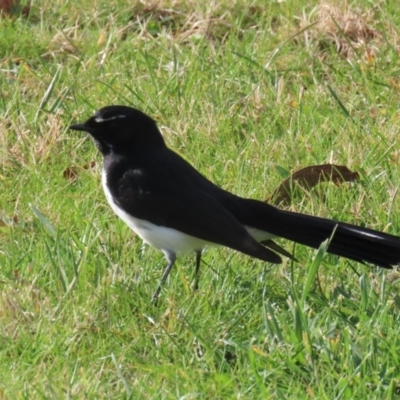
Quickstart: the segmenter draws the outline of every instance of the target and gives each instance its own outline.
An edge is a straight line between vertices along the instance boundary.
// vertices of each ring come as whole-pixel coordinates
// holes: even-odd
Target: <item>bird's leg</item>
[[[194,290],[198,290],[198,286],[200,267],[202,251],[200,250],[196,250],[195,253],[196,257],[195,272]]]
[[[168,263],[166,269],[165,269],[160,282],[153,296],[151,301],[154,302],[158,299],[159,295],[160,295],[161,289],[167,278],[174,264],[176,259],[176,255],[174,252],[170,252],[164,251],[164,253]]]

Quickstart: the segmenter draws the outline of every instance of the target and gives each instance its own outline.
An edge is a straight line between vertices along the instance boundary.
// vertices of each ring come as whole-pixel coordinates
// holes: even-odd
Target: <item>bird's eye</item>
[[[122,114],[120,115],[113,116],[111,117],[107,117],[109,118],[99,116],[95,118],[95,122],[100,123],[116,120],[117,119],[126,118],[126,116]]]

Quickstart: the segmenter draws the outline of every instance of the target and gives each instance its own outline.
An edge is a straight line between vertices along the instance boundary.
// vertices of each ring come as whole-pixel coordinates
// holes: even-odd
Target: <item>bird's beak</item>
[[[91,133],[90,132],[90,128],[89,128],[84,124],[74,124],[69,126],[69,129],[79,131],[83,131]]]

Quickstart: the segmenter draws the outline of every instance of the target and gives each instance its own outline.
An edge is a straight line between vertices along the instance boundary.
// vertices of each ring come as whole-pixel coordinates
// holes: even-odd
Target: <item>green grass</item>
[[[0,398],[212,399],[305,398],[330,399],[396,399],[400,390],[399,274],[365,266],[289,243],[281,242],[300,262],[285,261],[276,267],[226,249],[210,249],[204,254],[199,291],[192,292],[194,257],[179,257],[157,307],[149,303],[165,264],[162,254],[143,245],[107,206],[99,181],[100,157],[89,138],[67,129],[70,123],[86,119],[94,110],[108,104],[127,104],[141,109],[156,118],[168,143],[213,181],[242,196],[265,199],[289,173],[305,166],[330,162],[345,165],[361,174],[360,182],[338,186],[329,183],[294,196],[289,209],[334,218],[400,235],[399,171],[399,114],[400,66],[398,43],[400,12],[394,2],[382,2],[373,9],[367,0],[359,0],[352,10],[368,15],[367,23],[380,34],[367,46],[380,49],[373,57],[366,57],[363,45],[347,58],[314,26],[301,31],[316,20],[311,13],[317,2],[290,0],[282,2],[244,1],[153,3],[154,7],[127,1],[70,2],[33,0],[30,18],[1,18],[0,51]]]

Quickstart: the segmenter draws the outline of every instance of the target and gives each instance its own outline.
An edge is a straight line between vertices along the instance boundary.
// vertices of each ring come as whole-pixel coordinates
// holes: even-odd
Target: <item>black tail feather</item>
[[[317,249],[323,241],[333,236],[327,252],[356,261],[371,263],[384,268],[391,268],[400,263],[400,238],[395,236],[365,228],[321,218],[282,211],[278,211],[277,220],[270,232],[279,236]]]
[[[381,267],[390,269],[400,264],[400,237],[358,226],[313,216],[281,210],[264,203],[259,202],[258,206],[254,208],[254,202],[252,208],[257,214],[257,228],[265,230],[274,235],[314,248],[318,248],[322,242],[329,238],[333,235],[332,239],[328,248],[328,252],[343,257],[360,262],[369,263],[374,264]]]
[[[270,239],[268,240],[267,240],[260,242],[262,245],[272,250],[273,250],[279,254],[280,254],[287,257],[292,260],[297,262],[298,261],[293,255],[283,248],[276,243]]]

